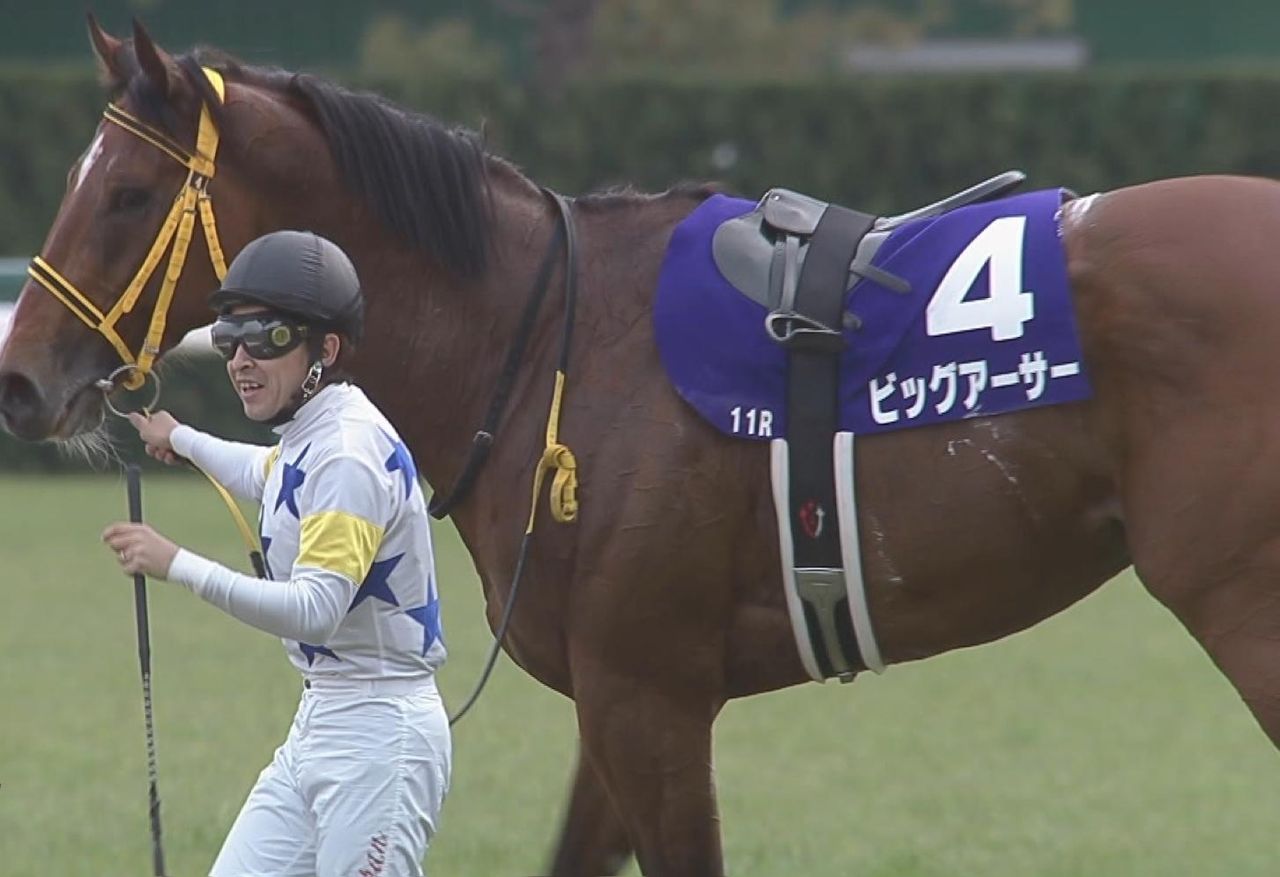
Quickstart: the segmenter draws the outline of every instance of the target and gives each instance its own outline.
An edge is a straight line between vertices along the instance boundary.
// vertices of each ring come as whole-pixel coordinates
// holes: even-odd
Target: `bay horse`
[[[1280,184],[1256,179],[1207,177],[1158,181],[1066,203],[1060,221],[1078,328],[1095,396],[1086,401],[865,437],[856,450],[867,599],[885,662],[899,664],[1007,636],[1068,607],[1132,564],[1149,592],[1173,612],[1228,678],[1272,741],[1280,744],[1280,529],[1280,407],[1269,379],[1280,334]],[[723,437],[681,401],[660,366],[651,315],[658,268],[674,226],[711,195],[708,187],[682,187],[654,196],[619,193],[575,199],[579,300],[560,432],[578,455],[580,519],[538,529],[504,647],[525,672],[574,701],[581,735],[577,770],[552,873],[613,874],[634,853],[645,874],[710,875],[724,871],[712,774],[712,724],[726,701],[807,681],[784,603],[766,447]],[[213,265],[270,229],[311,228],[350,252],[368,293],[367,339],[352,366],[357,379],[399,427],[430,484],[447,488],[459,474],[520,320],[525,290],[557,230],[557,208],[535,184],[466,133],[310,76],[246,66],[214,55],[168,55],[137,26],[132,40],[114,39],[90,20],[91,41],[119,111],[144,124],[150,140],[107,120],[75,167],[41,256],[100,313],[109,311],[138,269],[190,171],[203,106],[219,136],[215,175],[202,192],[216,202],[216,244],[196,229],[155,349],[160,353],[209,317],[204,298],[216,283]],[[67,439],[100,428],[103,398],[95,383],[121,366],[121,348],[39,283],[25,284],[0,359],[0,414],[8,431],[27,439]],[[453,516],[483,583],[491,626],[507,602],[561,336],[561,276],[536,322],[488,463]],[[127,352],[142,345],[162,283],[160,270],[142,282],[138,306],[112,324]],[[218,69],[226,99],[214,93],[199,64]]]

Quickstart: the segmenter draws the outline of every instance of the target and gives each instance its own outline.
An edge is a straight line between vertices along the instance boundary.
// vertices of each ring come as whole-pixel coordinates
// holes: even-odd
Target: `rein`
[[[535,282],[482,427],[474,436],[468,459],[450,494],[443,500],[432,499],[429,512],[438,519],[447,513],[467,495],[493,444],[495,432],[509,397],[517,370],[530,336],[535,318],[548,286],[552,267],[563,240],[565,256],[565,309],[560,351],[546,429],[544,449],[534,472],[530,511],[518,554],[509,594],[480,678],[463,704],[449,719],[450,727],[458,723],[479,698],[493,670],[512,617],[533,534],[539,498],[545,475],[551,468],[556,470],[549,499],[553,518],[562,523],[576,520],[578,510],[576,461],[571,450],[559,441],[558,434],[577,297],[577,266],[576,233],[568,200],[557,193],[543,189],[558,207],[558,222]]]
[[[67,307],[81,321],[100,334],[112,345],[126,366],[132,366],[122,384],[129,390],[141,389],[159,353],[168,311],[177,283],[183,271],[194,230],[195,216],[199,214],[215,276],[221,281],[228,270],[219,240],[208,183],[214,178],[219,135],[207,105],[201,107],[195,152],[189,151],[166,134],[111,103],[104,112],[104,118],[159,149],[187,169],[187,176],[149,251],[128,287],[108,312],[103,313],[94,302],[38,254],[28,268],[28,275]],[[171,244],[172,248],[145,338],[135,356],[116,329],[119,319],[131,312]],[[218,71],[202,68],[220,101],[225,100],[225,85]]]
[[[566,262],[565,277],[566,303],[565,324],[561,353],[558,365],[552,415],[558,429],[558,413],[567,363],[568,351],[576,294],[576,238],[569,205],[562,195],[544,188],[543,193],[555,203],[558,209],[557,223],[533,284],[515,336],[510,347],[482,425],[473,437],[467,459],[451,490],[442,497],[437,491],[430,500],[428,512],[437,519],[443,519],[468,496],[491,450],[499,424],[507,404],[540,307],[545,297],[560,248],[564,245]],[[552,512],[558,521],[571,521],[576,514],[576,503],[570,485],[567,500],[558,504],[553,500]],[[556,477],[557,493],[563,495],[569,477],[562,468]],[[544,466],[540,463],[535,482],[535,495],[540,485]],[[548,423],[548,450],[554,442],[553,423]],[[568,472],[574,469],[571,452],[568,458]]]

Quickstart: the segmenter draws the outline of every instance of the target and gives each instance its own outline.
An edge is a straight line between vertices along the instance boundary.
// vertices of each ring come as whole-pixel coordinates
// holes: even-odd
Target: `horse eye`
[[[136,187],[125,187],[114,190],[111,194],[108,201],[108,211],[113,213],[120,212],[129,212],[138,210],[146,206],[151,197],[150,193],[147,189]]]

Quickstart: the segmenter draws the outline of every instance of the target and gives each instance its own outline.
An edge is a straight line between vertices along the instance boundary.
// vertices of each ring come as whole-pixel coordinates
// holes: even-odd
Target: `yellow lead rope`
[[[561,412],[565,373],[557,368],[553,395],[546,431],[546,442],[543,453],[535,468],[530,513],[525,533],[529,535],[533,531],[540,492],[544,477],[548,470],[555,470],[549,497],[551,515],[558,522],[565,523],[574,521],[578,513],[576,460],[571,450],[558,441],[558,429]]]

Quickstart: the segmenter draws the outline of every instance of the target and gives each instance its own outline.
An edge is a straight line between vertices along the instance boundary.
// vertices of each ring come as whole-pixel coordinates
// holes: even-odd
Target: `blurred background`
[[[222,0],[215,4],[151,0],[99,0],[90,5],[108,29],[123,36],[137,15],[164,46],[176,51],[202,43],[221,47],[249,62],[318,72],[484,133],[491,148],[518,163],[533,179],[572,194],[625,183],[656,191],[682,180],[711,179],[746,197],[780,185],[868,211],[901,212],[1014,166],[1030,173],[1030,184],[1089,191],[1171,175],[1223,171],[1275,175],[1279,169],[1280,4],[1268,0],[1128,0],[550,0],[306,0]],[[38,249],[62,195],[66,170],[90,140],[104,98],[96,84],[79,0],[27,3],[5,0],[0,44],[0,334],[29,259]],[[50,449],[24,449],[0,438],[0,467],[61,465]]]
[[[318,72],[484,133],[491,148],[518,163],[533,179],[572,194],[626,183],[654,191],[686,179],[713,180],[747,197],[781,185],[868,211],[900,212],[1011,167],[1026,170],[1034,187],[1063,185],[1083,192],[1187,173],[1232,172],[1274,175],[1279,171],[1280,4],[1266,0],[1129,0],[553,0],[351,0],[176,2],[172,0],[99,0],[90,5],[108,30],[124,35],[135,15],[172,51],[210,43],[253,63]],[[7,3],[0,34],[0,329],[60,201],[66,169],[90,140],[104,98],[94,79],[81,2]],[[57,465],[56,455],[3,445],[0,466]]]
[[[1173,175],[1224,172],[1280,176],[1280,4],[1272,0],[594,0],[219,0],[215,4],[167,0],[0,0],[0,331],[62,197],[67,169],[88,144],[104,106],[84,28],[86,5],[118,36],[135,16],[172,52],[210,43],[251,63],[317,72],[473,129],[535,180],[570,194],[625,184],[656,191],[686,180],[713,180],[747,198],[779,185],[867,211],[903,212],[1012,167],[1028,172],[1030,187],[1066,186],[1082,193]],[[853,687],[809,686],[730,705],[717,727],[717,765],[729,863],[734,874],[1003,875],[1274,875],[1277,858],[1275,753],[1230,688],[1178,626],[1127,574],[1080,607],[1002,643],[899,668]],[[101,526],[124,510],[119,478],[89,474],[86,462],[0,435],[0,551],[5,577],[0,637],[8,652],[0,687],[0,873],[139,874],[147,858],[141,727],[128,588],[95,542]],[[254,775],[286,728],[298,684],[274,640],[250,632],[174,589],[153,589],[161,761],[174,873],[203,873]],[[571,707],[504,662],[477,714],[459,731],[456,787],[432,862],[438,873],[531,873],[544,862],[558,823],[575,737]],[[441,680],[455,706],[474,680],[488,637],[471,563],[448,524],[437,529],[451,660]],[[148,480],[148,512],[179,540],[243,568],[242,552],[216,499],[192,475]],[[164,404],[182,419],[235,438],[266,438],[245,424],[218,363],[195,347],[167,362]],[[121,454],[138,455],[122,434]]]

